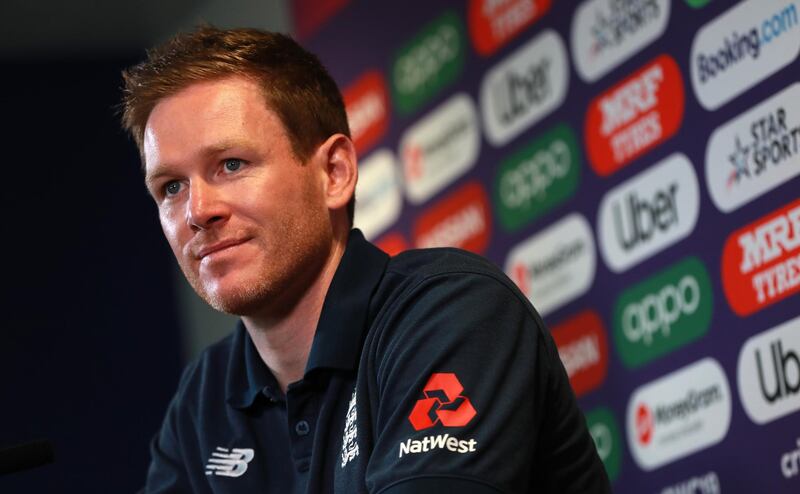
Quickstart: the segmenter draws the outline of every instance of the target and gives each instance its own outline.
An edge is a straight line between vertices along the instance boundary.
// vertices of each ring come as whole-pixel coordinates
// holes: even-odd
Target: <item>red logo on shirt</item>
[[[439,423],[447,427],[459,427],[467,425],[477,413],[468,398],[461,395],[463,387],[454,373],[433,373],[423,389],[425,398],[418,400],[408,418],[415,430],[421,430],[429,428]]]

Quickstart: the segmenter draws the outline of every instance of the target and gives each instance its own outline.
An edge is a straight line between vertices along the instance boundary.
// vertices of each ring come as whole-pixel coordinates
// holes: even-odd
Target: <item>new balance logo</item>
[[[216,451],[212,452],[211,457],[207,462],[205,474],[230,477],[239,477],[247,471],[248,464],[254,457],[254,450],[249,448],[236,448],[230,449],[217,447]]]

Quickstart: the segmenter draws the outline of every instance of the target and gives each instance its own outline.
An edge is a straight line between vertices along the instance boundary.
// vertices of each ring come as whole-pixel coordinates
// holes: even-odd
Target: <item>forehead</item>
[[[172,162],[192,158],[194,154],[209,148],[219,147],[228,142],[253,142],[286,140],[286,131],[278,116],[269,108],[259,86],[250,79],[239,76],[195,83],[158,102],[150,114],[145,128],[143,146],[146,169],[157,163]]]

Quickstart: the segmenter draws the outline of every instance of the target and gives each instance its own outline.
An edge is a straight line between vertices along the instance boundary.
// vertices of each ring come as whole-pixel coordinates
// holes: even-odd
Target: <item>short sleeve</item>
[[[549,455],[541,449],[551,442],[547,428],[559,425],[548,415],[550,407],[570,415],[578,429],[567,431],[565,438],[583,451],[590,464],[599,461],[559,360],[550,353],[556,350],[538,315],[506,278],[486,273],[449,273],[431,276],[410,287],[381,318],[381,336],[373,344],[374,365],[373,416],[374,446],[367,469],[366,481],[369,492],[386,494],[438,492],[454,488],[463,493],[538,492],[534,487],[547,484],[551,478]]]

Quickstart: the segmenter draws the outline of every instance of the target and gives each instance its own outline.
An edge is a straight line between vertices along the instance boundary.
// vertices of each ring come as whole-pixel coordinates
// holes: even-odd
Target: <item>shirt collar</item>
[[[357,369],[367,325],[367,316],[370,299],[384,273],[389,256],[367,241],[359,230],[354,229],[350,233],[345,251],[335,273],[325,298],[306,367],[305,375],[319,369],[353,370]],[[237,408],[249,408],[266,386],[278,387],[276,380],[262,360],[243,324],[240,320],[233,337],[227,374],[228,403]]]

